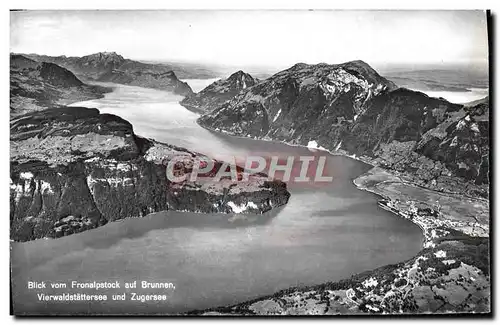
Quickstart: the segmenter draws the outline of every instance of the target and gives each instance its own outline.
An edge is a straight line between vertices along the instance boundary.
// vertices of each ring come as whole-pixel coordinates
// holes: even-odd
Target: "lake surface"
[[[437,97],[435,98],[441,97],[447,100],[452,103],[462,104],[467,103],[481,99],[489,95],[489,88],[469,88],[468,91],[459,92],[445,91],[434,91],[414,89],[422,92],[426,94],[431,97]]]
[[[115,91],[100,99],[73,105],[99,108],[103,112],[117,114],[131,122],[137,134],[184,147],[223,159],[232,156],[242,159],[250,155],[275,156],[282,157],[308,155],[328,157],[325,174],[333,176],[333,182],[290,182],[291,199],[287,205],[262,215],[245,217],[221,214],[202,214],[175,212],[161,212],[141,218],[122,220],[90,231],[53,240],[41,240],[11,244],[12,286],[15,312],[58,313],[133,313],[173,313],[237,303],[296,285],[309,285],[338,280],[360,272],[413,257],[421,249],[422,235],[417,226],[378,207],[376,195],[356,189],[351,180],[368,170],[369,166],[349,158],[278,143],[231,137],[207,131],[196,124],[197,115],[180,106],[178,102],[182,97],[156,90],[127,86],[115,85]],[[90,289],[27,289],[27,281],[59,281],[69,283],[73,281],[130,281],[173,282],[176,290],[142,289],[114,289],[100,292],[109,294],[138,292],[165,293],[170,297],[167,301],[142,303],[137,301],[77,302],[39,302],[36,293],[96,293]],[[202,84],[199,80],[192,83]]]

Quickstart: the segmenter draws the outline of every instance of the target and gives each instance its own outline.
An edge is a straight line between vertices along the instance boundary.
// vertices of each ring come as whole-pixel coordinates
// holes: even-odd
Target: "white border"
[[[131,9],[250,9],[254,10],[261,9],[394,9],[412,10],[441,9],[447,10],[466,9],[492,9],[493,13],[500,16],[499,1],[476,0],[472,1],[444,1],[430,0],[410,1],[396,0],[370,1],[352,0],[341,2],[314,0],[299,1],[293,0],[284,1],[270,0],[237,1],[221,0],[204,1],[200,0],[162,1],[143,0],[136,2],[92,0],[72,2],[68,1],[31,1],[21,0],[17,1],[3,1],[1,15],[1,31],[4,60],[0,66],[2,70],[2,102],[6,105],[0,113],[4,127],[0,128],[2,134],[0,135],[1,151],[5,157],[1,160],[1,165],[0,198],[3,209],[3,223],[0,237],[3,243],[0,269],[1,279],[0,283],[1,297],[0,302],[1,314],[7,324],[15,321],[14,317],[9,317],[9,277],[8,266],[10,258],[8,242],[9,234],[9,204],[7,184],[9,165],[7,158],[9,148],[7,124],[9,120],[8,106],[9,88],[8,54],[9,50],[9,9]],[[176,322],[206,321],[206,319],[192,319],[188,320],[172,319],[157,319],[161,321]],[[363,321],[359,319],[339,319],[325,318],[324,321],[330,322]],[[418,320],[427,323],[437,323],[448,320],[457,321],[453,319],[424,319]],[[245,323],[266,323],[274,319],[247,319]],[[110,319],[89,319],[83,321],[98,324],[110,321]],[[494,152],[500,152],[500,139],[497,139]],[[500,203],[500,194],[497,190],[494,201]],[[498,313],[498,296],[494,295],[496,303],[494,307]],[[494,259],[498,260],[499,250],[496,246]],[[133,323],[143,321],[143,319],[132,318]],[[313,319],[300,319],[299,322],[306,322],[313,321]],[[371,321],[388,321],[385,319],[365,319]],[[57,320],[54,319],[41,319],[49,323]],[[494,166],[496,175],[498,175],[498,163]],[[494,28],[498,23],[500,18],[496,17]],[[497,135],[500,128],[497,124],[495,130]],[[211,321],[219,322],[221,319],[212,319]],[[123,321],[123,319],[114,319],[113,321]],[[496,31],[494,42],[497,43]],[[494,85],[498,84],[496,76]],[[395,321],[403,321],[402,318]],[[495,285],[498,280],[494,279]],[[230,322],[236,320],[232,318]]]

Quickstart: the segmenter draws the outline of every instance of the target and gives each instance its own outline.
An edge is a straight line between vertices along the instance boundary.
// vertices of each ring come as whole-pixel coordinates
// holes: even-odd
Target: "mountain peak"
[[[345,62],[341,64],[340,65],[340,66],[348,68],[352,68],[364,71],[365,72],[372,74],[378,74],[374,68],[369,65],[369,64],[362,60],[354,60],[352,61]]]
[[[232,74],[228,77],[228,80],[237,80],[252,79],[253,81],[253,77],[247,73],[246,73],[241,70],[238,71]]]
[[[257,84],[258,80],[254,78],[249,74],[240,70],[230,75],[227,79],[221,79],[214,82],[198,93],[185,98],[181,101],[181,105],[197,112],[202,112],[211,111],[222,104],[226,101],[231,99],[240,92]]]
[[[97,60],[101,61],[102,60],[110,62],[110,61],[115,62],[121,62],[125,60],[122,56],[113,51],[114,52],[99,52],[85,56],[82,57],[82,59],[93,60]]]
[[[103,52],[98,52],[92,55],[107,56],[107,57],[112,56],[116,56],[121,57],[121,55],[119,55],[114,51],[109,51],[111,52],[105,51],[101,51]]]
[[[100,52],[84,56],[78,59],[80,66],[86,69],[90,68],[96,70],[100,70],[105,69],[103,70],[115,69],[122,65],[126,61],[123,57],[115,52]]]
[[[231,75],[226,81],[223,81],[223,84],[227,84],[228,87],[237,89],[238,91],[245,88],[253,86],[256,82],[256,81],[250,74],[246,73],[241,70],[239,70]]]
[[[393,90],[399,88],[391,81],[386,79],[379,75],[379,73],[371,66],[363,60],[353,60],[340,64],[341,67],[348,70],[353,71],[364,76],[364,78],[370,82],[380,82],[386,85],[389,90]]]
[[[348,63],[360,66],[368,67],[372,68],[371,67],[369,64],[362,60],[358,59],[359,60],[353,60],[346,63]]]
[[[42,78],[51,84],[62,87],[80,86],[84,84],[70,71],[53,63],[47,62],[43,62],[39,65],[38,70],[41,78]]]
[[[302,69],[308,67],[306,66],[310,66],[308,64],[301,62],[295,64],[289,69]]]

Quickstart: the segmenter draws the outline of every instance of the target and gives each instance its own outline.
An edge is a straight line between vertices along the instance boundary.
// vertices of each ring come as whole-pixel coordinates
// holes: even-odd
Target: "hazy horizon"
[[[269,67],[282,68],[301,62],[312,64],[323,62],[328,63],[338,63],[360,59],[378,68],[397,65],[436,66],[454,65],[488,67],[488,40],[485,11],[348,11],[318,10],[314,11],[296,10],[291,11],[275,10],[230,11],[226,10],[159,11],[15,11],[11,12],[11,52],[51,55],[82,56],[98,52],[116,52],[126,58],[144,61],[169,62],[234,67]]]

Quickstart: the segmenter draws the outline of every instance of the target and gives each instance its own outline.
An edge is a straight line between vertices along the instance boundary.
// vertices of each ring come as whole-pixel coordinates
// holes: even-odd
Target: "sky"
[[[11,12],[10,52],[55,55],[80,56],[103,51],[115,51],[128,59],[187,62],[236,66],[240,65],[289,66],[298,62],[313,63],[325,62],[331,64],[360,59],[372,64],[487,64],[488,50],[486,16],[484,11],[304,11],[207,11],[37,11]]]

